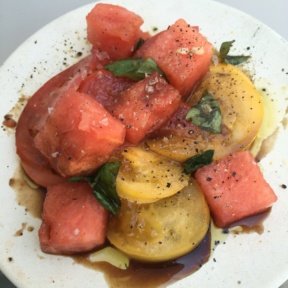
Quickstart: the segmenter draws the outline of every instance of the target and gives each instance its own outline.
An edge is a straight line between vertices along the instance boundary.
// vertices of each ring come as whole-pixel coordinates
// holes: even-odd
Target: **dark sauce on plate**
[[[262,234],[264,231],[264,227],[263,223],[264,221],[269,215],[271,211],[271,208],[268,208],[268,209],[262,212],[252,216],[245,218],[233,223],[230,227],[231,228],[238,226],[242,227],[241,228],[240,231],[237,231],[237,230],[234,232],[232,232],[236,234],[243,233],[248,233],[255,232],[259,234]]]
[[[44,190],[46,189],[38,188],[32,188],[27,184],[27,180],[25,180],[25,175],[22,168],[19,165],[19,168],[15,172],[13,176],[9,181],[9,185],[16,193],[17,204],[24,207],[25,208],[25,212],[29,212],[30,214],[36,218],[41,218],[43,203],[45,197],[45,193]]]
[[[141,288],[164,287],[188,276],[199,269],[203,264],[207,262],[210,257],[211,245],[211,234],[210,228],[205,237],[201,242],[196,249],[189,253],[172,261],[154,264],[150,263],[143,263],[131,260],[128,269],[124,270],[119,269],[107,263],[91,263],[87,258],[87,256],[74,256],[73,259],[78,263],[95,270],[104,273],[106,280],[110,288],[127,288],[134,287]]]

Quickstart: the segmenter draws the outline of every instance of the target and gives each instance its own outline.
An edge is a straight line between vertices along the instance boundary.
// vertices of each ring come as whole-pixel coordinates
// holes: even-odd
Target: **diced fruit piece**
[[[249,151],[242,151],[234,154],[230,155],[223,159],[199,169],[195,175],[196,179],[205,195],[216,225],[220,227],[226,227],[230,224],[245,217],[259,213],[270,207],[277,199],[277,197],[269,185],[264,179],[262,174],[253,157]]]
[[[89,42],[95,47],[103,51],[106,51],[113,60],[129,57],[132,53],[137,42],[143,35],[143,32],[139,29],[143,22],[142,18],[134,13],[122,7],[115,5],[99,3],[94,7],[86,17],[87,23],[87,33]]]
[[[43,222],[39,231],[40,244],[43,252],[55,254],[73,254],[79,252],[85,252],[104,244],[106,236],[106,229],[108,217],[108,213],[97,201],[93,195],[91,189],[87,183],[64,183],[50,186],[49,185],[44,203],[42,218]]]
[[[141,261],[157,262],[171,260],[181,256],[191,251],[196,248],[205,235],[209,227],[210,221],[210,216],[207,204],[203,195],[195,182],[193,182],[179,193],[172,196],[153,203],[140,205],[123,200],[120,212],[117,216],[110,219],[108,227],[107,236],[110,242],[119,249],[131,257]]]
[[[214,155],[214,159],[220,159],[234,152],[245,149],[252,143],[260,128],[263,117],[263,106],[262,97],[248,77],[238,68],[234,66],[225,64],[219,64],[221,65],[211,66],[208,74],[199,87],[189,100],[190,105],[195,105],[199,100],[205,91],[209,91],[218,102],[220,106],[222,117],[222,134],[213,134],[201,129],[185,119],[189,109],[188,104],[183,104],[170,121],[167,122],[159,131],[155,131],[155,135],[160,136],[147,142],[151,150],[176,160],[183,161],[191,157],[200,152],[211,149],[215,151]]]
[[[205,37],[200,34],[198,30],[186,23],[184,19],[179,19],[165,31],[159,33],[147,40],[136,53],[136,57],[150,58],[154,59],[160,68],[165,74],[171,84],[180,91],[180,93],[184,96],[188,95],[196,84],[206,73],[208,71],[212,55],[212,45],[207,41]]]
[[[111,110],[111,107],[120,95],[120,93],[128,88],[135,83],[135,82],[126,78],[114,76],[111,72],[104,70],[97,70],[92,74],[85,79],[80,85],[79,92],[89,94],[101,104],[109,111]]]
[[[49,161],[53,168],[63,176],[70,176],[91,171],[98,167],[107,161],[114,149],[123,144],[125,135],[125,127],[97,102],[88,95],[81,93],[69,90],[57,100],[43,128],[37,135],[34,140],[35,146]]]
[[[136,147],[131,147],[124,150],[123,155],[124,158],[116,179],[116,190],[120,197],[133,201],[137,201],[139,203],[147,203],[156,201],[163,198],[168,197],[178,192],[183,188],[188,185],[189,176],[183,173],[183,168],[179,163],[169,159],[150,151],[145,151],[144,149]]]
[[[58,183],[64,180],[52,170],[47,160],[36,148],[33,141],[35,136],[42,128],[50,111],[49,109],[57,99],[59,97],[69,89],[78,89],[80,82],[90,73],[97,68],[103,67],[102,64],[107,62],[104,54],[96,50],[89,56],[62,72],[58,74],[45,83],[29,100],[20,117],[16,129],[16,141],[17,153],[21,160],[23,168],[30,178],[38,184],[42,186],[46,186]]]
[[[126,140],[131,143],[136,144],[140,142],[145,136],[160,127],[163,123],[169,119],[177,109],[181,100],[181,96],[176,89],[175,89],[164,80],[158,73],[155,73],[150,76],[136,83],[128,89],[124,91],[118,101],[113,108],[112,114],[122,121],[126,126],[127,131],[126,134]]]

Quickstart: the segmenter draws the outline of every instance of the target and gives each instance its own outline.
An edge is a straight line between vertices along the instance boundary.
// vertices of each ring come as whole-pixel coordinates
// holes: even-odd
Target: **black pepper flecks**
[[[282,184],[279,186],[283,189],[286,189],[287,187],[287,185],[286,184]]]

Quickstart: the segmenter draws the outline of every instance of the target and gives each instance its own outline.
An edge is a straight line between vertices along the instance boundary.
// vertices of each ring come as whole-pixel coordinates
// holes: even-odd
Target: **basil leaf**
[[[186,116],[186,120],[191,120],[192,123],[197,126],[204,130],[211,132],[215,134],[221,133],[221,129],[222,117],[220,107],[218,102],[207,90],[198,103],[189,110]]]
[[[228,55],[232,46],[235,41],[236,40],[231,40],[233,41],[227,41],[222,43],[219,52],[220,62],[223,63],[225,62],[234,65],[238,65],[246,61],[250,58],[250,56],[240,55]]]
[[[233,65],[238,65],[246,61],[251,57],[249,56],[242,55],[236,56],[231,56],[227,55],[225,59],[226,62]]]
[[[89,176],[81,176],[71,177],[68,181],[73,182],[86,181],[91,186],[94,195],[103,207],[115,215],[117,214],[120,208],[121,204],[119,197],[116,191],[116,179],[120,166],[120,162],[108,162],[100,167],[97,171],[95,175]]]
[[[105,66],[105,69],[109,70],[111,72],[116,76],[121,76],[129,78],[136,81],[144,79],[146,76],[152,74],[153,72],[157,72],[161,75],[163,75],[163,73],[157,65],[153,59],[149,58],[145,59],[127,59],[116,61],[112,63]]]
[[[229,53],[231,48],[232,47],[234,42],[236,41],[234,40],[230,41],[227,41],[222,43],[219,51],[220,55],[220,59],[223,60],[220,62],[224,62],[224,61],[226,57]]]
[[[183,165],[184,165],[184,171],[187,175],[188,174],[195,172],[198,169],[202,167],[211,163],[213,159],[214,151],[215,150],[206,150],[206,151],[200,154],[198,154],[186,160]]]

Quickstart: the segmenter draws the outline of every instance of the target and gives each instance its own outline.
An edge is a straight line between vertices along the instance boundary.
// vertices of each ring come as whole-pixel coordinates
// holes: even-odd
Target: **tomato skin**
[[[178,91],[166,82],[157,72],[136,83],[128,89],[123,92],[115,104],[111,113],[126,125],[126,140],[133,144],[139,143],[147,134],[151,133],[160,127],[177,109],[181,100],[181,96]]]
[[[55,254],[71,254],[88,251],[103,244],[106,236],[106,229],[108,217],[108,212],[99,203],[93,195],[91,189],[87,183],[63,183],[56,185],[48,186],[46,197],[44,201],[43,212],[42,217],[43,221],[39,231],[40,245],[43,252]]]
[[[53,106],[54,101],[67,89],[72,89],[77,90],[82,80],[89,74],[97,68],[103,67],[102,64],[108,61],[107,57],[98,51],[94,51],[94,53],[72,66],[58,74],[46,82],[28,101],[19,119],[16,129],[16,146],[17,152],[23,164],[24,169],[30,178],[38,184],[45,187],[49,185],[59,183],[63,181],[62,177],[56,175],[45,158],[36,148],[34,144],[34,138],[36,135],[42,128],[48,115],[48,108]]]
[[[79,92],[85,93],[91,96],[105,107],[109,111],[111,111],[111,106],[113,106],[115,99],[119,98],[121,92],[127,89],[132,86],[135,82],[127,78],[114,76],[111,72],[101,69],[96,71],[87,77],[81,84],[79,88]]]
[[[184,96],[188,95],[196,84],[208,71],[212,55],[212,46],[203,35],[199,33],[199,29],[191,26],[182,19],[179,19],[166,30],[159,33],[147,40],[136,52],[135,57],[153,58],[158,65],[165,74],[170,83]]]
[[[113,60],[121,59],[129,57],[132,53],[137,42],[142,37],[148,37],[139,29],[143,22],[142,18],[134,13],[122,7],[115,5],[98,3],[95,6],[86,17],[87,23],[87,27],[88,41],[95,47],[102,51],[106,51]]]
[[[201,188],[206,198],[216,225],[220,227],[226,227],[230,224],[243,218],[249,216],[259,213],[270,207],[277,199],[277,197],[269,185],[265,180],[253,157],[249,151],[241,151],[228,156],[211,164],[197,170],[195,177]]]

